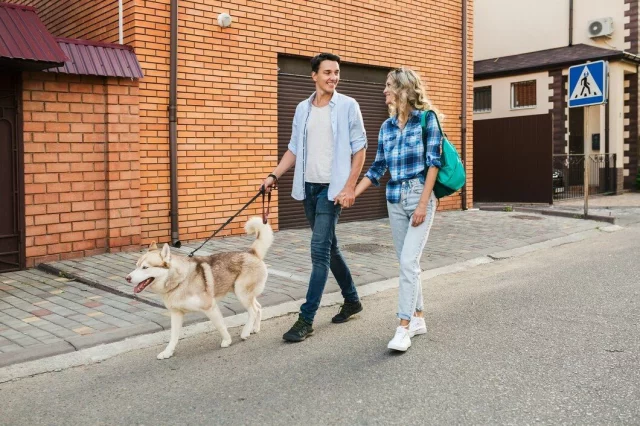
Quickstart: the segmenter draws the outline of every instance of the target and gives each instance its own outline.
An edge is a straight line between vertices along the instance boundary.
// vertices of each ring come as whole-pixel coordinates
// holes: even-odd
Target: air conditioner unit
[[[614,30],[613,21],[611,17],[593,20],[588,22],[588,30],[590,38],[596,38],[605,37],[610,38]]]

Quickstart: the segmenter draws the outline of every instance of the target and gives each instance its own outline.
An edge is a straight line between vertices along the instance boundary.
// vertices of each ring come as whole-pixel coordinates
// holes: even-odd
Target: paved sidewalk
[[[597,196],[589,198],[589,214],[597,215],[603,217],[615,217],[614,223],[620,225],[626,225],[640,222],[640,192],[629,192],[620,195],[612,196]],[[584,207],[584,201],[581,199],[576,199],[559,202],[555,204],[556,209],[563,211],[567,211],[583,213]]]
[[[133,268],[140,252],[107,254],[41,265],[48,273],[39,269],[0,274],[0,366],[71,351],[123,339],[134,335],[168,329],[171,323],[159,297],[150,292],[133,295],[132,286],[123,279]],[[599,227],[603,223],[550,216],[486,211],[440,212],[436,217],[421,263],[423,270],[429,270],[502,251],[522,247]],[[341,248],[351,269],[356,286],[396,277],[398,265],[392,245],[388,219],[340,224],[337,232]],[[265,291],[260,300],[264,307],[304,298],[311,269],[309,254],[310,229],[299,229],[276,232],[274,243],[265,260],[269,267],[269,277]],[[239,236],[213,240],[197,254],[235,250],[247,250],[252,237]],[[222,301],[222,310],[225,316],[241,313],[243,309],[232,294]],[[190,243],[172,251],[178,254],[187,254],[200,243]],[[202,314],[189,314],[185,324],[207,320]],[[331,276],[325,293],[339,291],[337,284]]]
[[[601,195],[589,197],[588,219],[624,226],[640,222],[640,192],[629,192],[618,195]],[[507,209],[523,213],[529,212],[555,216],[574,218],[581,218],[584,214],[584,199],[578,198],[576,199],[556,201],[553,205],[549,205],[518,203],[477,203],[476,207],[486,211],[503,211]]]

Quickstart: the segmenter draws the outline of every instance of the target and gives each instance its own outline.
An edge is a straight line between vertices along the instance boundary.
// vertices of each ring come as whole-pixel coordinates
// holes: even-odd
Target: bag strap
[[[430,112],[433,113],[436,119],[441,135],[440,148],[442,153],[442,146],[444,138],[444,132],[443,132],[437,115],[434,111],[430,110],[424,110],[421,116],[421,125],[423,132],[423,142],[425,154],[425,160],[427,153],[427,145],[426,138],[427,140],[426,119]],[[437,209],[440,203],[440,199],[438,197],[437,202]],[[426,179],[427,169],[424,170],[425,176],[425,181]],[[432,188],[432,193],[435,193],[435,184],[433,190]]]
[[[427,122],[426,120],[430,112],[431,113],[433,114],[436,120],[439,129],[441,134],[441,136],[440,145],[442,149],[442,146],[445,135],[442,129],[440,122],[436,113],[432,110],[424,110],[422,115],[421,113],[421,126],[423,130],[424,137],[423,138],[423,142],[425,142],[425,153],[426,151],[426,135],[427,131],[426,126],[427,126]]]

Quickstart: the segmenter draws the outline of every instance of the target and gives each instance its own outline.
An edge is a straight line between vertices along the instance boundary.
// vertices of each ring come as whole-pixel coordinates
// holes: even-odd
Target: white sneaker
[[[421,317],[412,316],[409,326],[409,337],[413,337],[416,335],[427,334],[427,329],[425,319]]]
[[[411,346],[411,342],[409,332],[407,328],[400,326],[396,329],[395,335],[388,345],[388,348],[393,350],[400,351],[405,351]]]

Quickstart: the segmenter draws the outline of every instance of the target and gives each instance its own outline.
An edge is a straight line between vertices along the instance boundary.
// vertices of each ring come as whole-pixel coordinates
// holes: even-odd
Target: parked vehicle
[[[564,176],[562,170],[558,169],[554,169],[552,174],[553,190],[554,194],[557,193],[561,193],[565,191]]]

